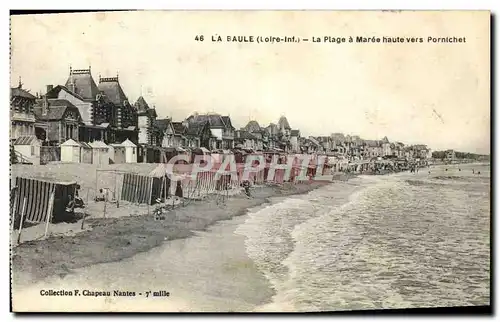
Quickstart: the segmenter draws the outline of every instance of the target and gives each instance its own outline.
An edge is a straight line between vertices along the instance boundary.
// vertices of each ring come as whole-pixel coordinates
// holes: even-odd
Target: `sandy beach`
[[[287,184],[280,186],[271,186],[255,187],[252,192],[252,198],[248,198],[240,194],[232,196],[223,204],[218,203],[215,195],[210,196],[204,200],[192,201],[186,206],[177,208],[168,213],[165,220],[154,221],[153,216],[147,216],[146,207],[141,206],[132,213],[126,213],[131,209],[110,207],[120,215],[101,218],[90,217],[86,220],[84,229],[80,230],[80,222],[51,225],[52,236],[46,239],[30,240],[29,233],[23,231],[23,242],[12,249],[12,259],[13,283],[19,287],[31,284],[51,276],[58,276],[63,277],[76,269],[100,263],[116,262],[142,252],[147,251],[168,241],[189,237],[193,235],[193,231],[202,231],[219,220],[226,220],[246,213],[248,208],[263,204],[271,197],[305,193],[326,184],[324,181],[299,184]],[[43,224],[25,229],[41,232]],[[83,181],[85,186],[90,184]]]

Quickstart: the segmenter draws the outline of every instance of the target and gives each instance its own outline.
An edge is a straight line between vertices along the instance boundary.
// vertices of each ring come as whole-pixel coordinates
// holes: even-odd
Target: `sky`
[[[451,149],[490,154],[490,12],[400,12],[256,11],[238,12],[206,11],[137,11],[131,12],[81,13],[11,16],[11,85],[16,86],[21,75],[24,86],[33,93],[44,92],[47,84],[64,84],[69,74],[69,67],[80,69],[91,67],[94,79],[119,75],[120,83],[132,103],[142,94],[149,104],[155,106],[159,116],[182,120],[192,113],[215,112],[230,116],[236,129],[242,127],[250,120],[257,120],[262,127],[277,122],[280,116],[285,115],[293,129],[299,129],[303,136],[327,135],[338,132],[360,136],[366,139],[382,139],[385,135],[392,141],[399,141],[409,144],[426,144],[433,150]],[[224,39],[228,36],[293,36],[311,39],[308,43],[256,43],[212,42],[211,37],[219,35]],[[349,36],[382,37],[423,37],[424,43],[348,43]],[[427,43],[428,37],[465,37],[465,43]],[[311,43],[312,37],[346,37],[346,43]],[[196,41],[194,37],[204,35],[204,41]]]

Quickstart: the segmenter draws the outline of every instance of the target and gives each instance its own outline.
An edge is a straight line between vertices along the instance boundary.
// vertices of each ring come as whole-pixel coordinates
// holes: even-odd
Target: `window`
[[[133,154],[137,153],[136,152],[134,147],[132,150],[133,150]]]
[[[31,155],[34,156],[35,154],[35,146],[31,146]]]

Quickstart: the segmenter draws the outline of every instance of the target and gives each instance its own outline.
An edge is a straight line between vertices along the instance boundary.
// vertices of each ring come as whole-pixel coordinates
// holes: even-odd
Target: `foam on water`
[[[418,307],[489,304],[489,266],[490,262],[489,243],[489,182],[470,175],[470,168],[449,167],[449,172],[443,167],[432,168],[431,175],[426,170],[416,174],[401,174],[388,176],[362,177],[349,183],[336,183],[304,195],[286,199],[250,214],[246,222],[235,231],[246,236],[247,253],[269,280],[276,292],[272,303],[257,310],[278,311],[295,310],[302,311]],[[490,173],[481,168],[482,176]],[[449,174],[451,179],[442,179]]]

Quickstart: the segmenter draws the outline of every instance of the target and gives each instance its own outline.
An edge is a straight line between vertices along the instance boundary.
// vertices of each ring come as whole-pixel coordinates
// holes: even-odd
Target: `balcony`
[[[35,114],[22,112],[10,111],[10,115],[11,121],[34,122],[33,123],[36,121],[34,115]]]

